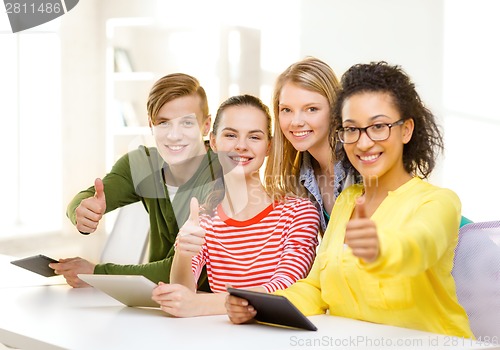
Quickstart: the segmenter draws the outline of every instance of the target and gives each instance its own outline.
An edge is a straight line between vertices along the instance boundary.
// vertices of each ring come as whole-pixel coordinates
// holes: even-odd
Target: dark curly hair
[[[437,155],[443,151],[444,147],[442,135],[433,114],[423,103],[415,89],[415,85],[401,67],[396,65],[390,65],[386,62],[382,61],[368,64],[357,64],[348,69],[341,78],[341,90],[337,96],[337,100],[334,108],[330,126],[331,139],[334,144],[337,159],[342,162],[346,169],[354,169],[349,161],[343,147],[337,142],[336,131],[342,127],[342,111],[345,101],[350,97],[356,94],[368,92],[381,92],[390,94],[395,105],[403,119],[414,119],[414,130],[411,140],[403,147],[403,164],[406,171],[413,175],[427,178],[434,168]]]

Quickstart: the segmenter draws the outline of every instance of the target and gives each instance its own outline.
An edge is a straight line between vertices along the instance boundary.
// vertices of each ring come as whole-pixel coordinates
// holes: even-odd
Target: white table
[[[317,332],[287,329],[256,324],[246,325],[232,325],[226,316],[218,316],[187,318],[170,318],[159,309],[126,307],[105,294],[92,288],[73,289],[67,285],[50,284],[38,286],[17,286],[0,288],[0,343],[27,350],[64,349],[100,350],[127,349],[254,349],[258,350],[271,349],[275,350],[286,349],[419,349],[446,350],[487,348],[482,344],[469,340],[464,340],[413,330],[369,323],[326,315],[309,317],[318,328]]]

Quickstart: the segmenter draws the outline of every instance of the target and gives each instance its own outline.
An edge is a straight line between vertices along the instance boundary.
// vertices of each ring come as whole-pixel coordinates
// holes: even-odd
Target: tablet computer
[[[51,258],[41,254],[33,256],[17,260],[11,261],[11,263],[15,265],[36,273],[46,277],[56,276],[54,270],[48,266],[49,263],[58,262],[57,260]]]
[[[257,312],[255,319],[257,321],[270,324],[316,331],[317,327],[303,314],[285,297],[276,295],[232,288],[228,287],[227,291],[232,295],[246,299],[254,307]]]
[[[109,275],[87,274],[78,274],[79,278],[90,285],[100,290],[127,306],[132,307],[159,307],[159,304],[152,300],[152,291],[158,285],[141,275]]]

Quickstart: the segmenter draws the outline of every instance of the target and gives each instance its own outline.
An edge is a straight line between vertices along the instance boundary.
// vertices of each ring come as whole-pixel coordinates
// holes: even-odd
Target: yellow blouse
[[[288,288],[274,293],[286,297],[307,316],[328,312],[332,315],[462,337],[473,337],[465,311],[458,303],[454,281],[451,273],[461,214],[461,204],[457,195],[450,190],[436,187],[416,177],[388,195],[371,217],[376,224],[380,243],[380,254],[375,262],[366,264],[354,256],[348,246],[344,244],[345,228],[354,208],[355,200],[362,192],[362,185],[354,185],[344,190],[338,198],[332,211],[330,222],[309,275]]]

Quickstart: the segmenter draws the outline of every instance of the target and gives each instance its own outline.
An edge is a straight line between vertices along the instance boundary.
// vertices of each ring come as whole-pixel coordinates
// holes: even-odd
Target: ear
[[[210,140],[210,146],[213,152],[216,153],[217,153],[217,149],[215,140],[215,136],[212,131],[210,134],[209,142]]]
[[[413,118],[411,118],[406,120],[402,126],[403,132],[402,137],[403,135],[403,143],[406,144],[410,141],[413,133],[414,127],[414,122]]]
[[[211,115],[208,115],[206,119],[203,124],[202,130],[203,134],[203,136],[207,136],[209,134],[211,125]]]

